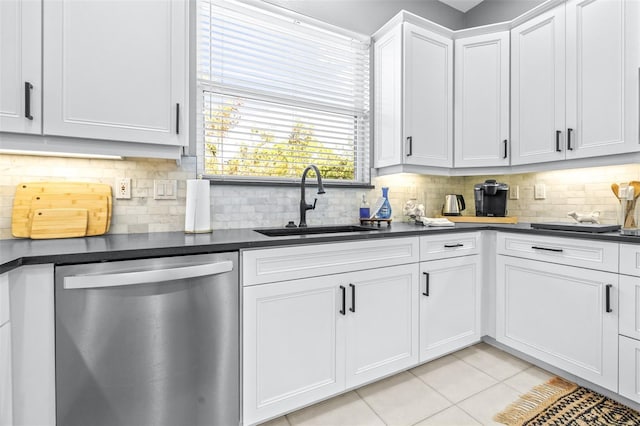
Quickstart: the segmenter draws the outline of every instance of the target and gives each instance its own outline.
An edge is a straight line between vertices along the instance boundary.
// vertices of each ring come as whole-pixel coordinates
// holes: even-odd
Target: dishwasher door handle
[[[233,270],[233,261],[223,261],[221,262],[163,269],[116,273],[111,273],[95,275],[81,275],[64,277],[63,289],[84,289],[121,286],[143,284],[193,278],[224,273]]]

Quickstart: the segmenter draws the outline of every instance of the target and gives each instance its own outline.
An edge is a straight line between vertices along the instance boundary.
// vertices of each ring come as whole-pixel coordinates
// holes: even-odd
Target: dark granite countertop
[[[598,234],[582,232],[539,230],[532,229],[528,223],[514,224],[482,224],[458,223],[453,227],[427,227],[405,223],[395,223],[390,227],[383,226],[374,231],[297,236],[268,237],[248,229],[217,230],[208,234],[187,234],[180,232],[137,234],[118,234],[80,238],[41,240],[19,239],[0,240],[0,274],[22,265],[50,263],[59,264],[71,264],[167,256],[234,251],[250,248],[271,247],[285,245],[323,243],[363,239],[425,235],[482,230],[498,230],[539,235],[556,236],[640,244],[640,237],[621,236],[616,232]]]

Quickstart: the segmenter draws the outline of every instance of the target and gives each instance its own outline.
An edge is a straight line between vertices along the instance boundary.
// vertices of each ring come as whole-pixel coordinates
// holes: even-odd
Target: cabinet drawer
[[[619,316],[619,333],[628,337],[640,340],[640,278],[620,275]]]
[[[633,401],[640,403],[640,341],[621,336],[620,335],[619,340],[619,394]]]
[[[619,270],[621,274],[640,276],[640,245],[630,244],[620,244],[620,261]]]
[[[242,251],[242,281],[244,286],[324,275],[418,262],[418,238],[403,238],[389,239],[380,239],[328,244],[290,246],[280,248],[249,250]]]
[[[420,260],[425,261],[439,259],[456,257],[475,254],[479,253],[480,239],[480,232],[474,232],[472,233],[456,233],[434,236],[426,236],[420,237]]]
[[[569,266],[574,266],[611,272],[618,272],[618,243],[583,239],[578,239],[559,237],[536,236],[529,234],[519,234],[499,233],[497,243],[497,254],[505,255],[562,264]]]
[[[1,325],[9,321],[10,317],[9,310],[9,284],[8,273],[0,275],[0,325]]]

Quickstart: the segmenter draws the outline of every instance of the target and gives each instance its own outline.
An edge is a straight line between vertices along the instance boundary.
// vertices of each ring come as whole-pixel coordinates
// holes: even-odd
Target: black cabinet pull
[[[556,133],[556,151],[561,153],[560,140],[561,131],[557,130]]]
[[[503,159],[507,159],[508,155],[508,141],[506,138],[503,142],[504,146],[504,152]]]
[[[444,247],[447,248],[451,248],[462,247],[465,245],[461,243],[457,243],[455,244],[445,244]]]
[[[31,114],[31,90],[33,89],[33,85],[29,82],[25,82],[24,86],[25,94],[25,117],[29,120],[33,120],[33,116]]]
[[[407,156],[412,156],[412,138],[410,135],[408,138],[407,136],[408,147],[408,151]]]
[[[569,150],[573,150],[573,148],[571,142],[571,137],[573,130],[572,128],[568,128],[567,131],[567,149]]]
[[[611,300],[610,300],[612,284],[607,284],[606,286],[606,290],[605,294],[606,298],[606,312],[609,313],[613,312],[613,311],[610,304]]]
[[[349,285],[351,288],[352,297],[352,301],[351,308],[349,309],[350,311],[355,313],[355,285],[354,285],[350,283]]]
[[[176,105],[176,134],[180,134],[180,112],[180,105],[178,102]]]
[[[533,246],[530,248],[537,250],[542,250],[556,252],[563,252],[563,249],[553,248],[541,247],[537,246]]]
[[[342,307],[340,311],[339,311],[341,315],[346,315],[346,289],[344,286],[340,285],[339,288],[341,289],[342,303]]]
[[[429,297],[429,285],[430,277],[428,272],[423,272],[423,273],[425,276],[425,292],[421,293],[425,296]]]

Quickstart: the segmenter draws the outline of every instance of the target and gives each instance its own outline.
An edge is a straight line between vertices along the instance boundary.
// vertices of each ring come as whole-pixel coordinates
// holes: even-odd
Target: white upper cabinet
[[[99,139],[105,139],[169,145],[185,145],[187,141],[186,99],[188,83],[187,68],[188,60],[187,37],[187,1],[107,1],[91,2],[68,0],[45,1],[43,10],[44,28],[44,83],[43,110],[45,118],[43,134]]]
[[[509,164],[509,31],[503,31],[495,33],[457,39],[455,44],[455,167],[505,166]]]
[[[453,153],[453,42],[451,38],[408,22],[400,22],[387,32],[374,36],[375,78],[375,126],[374,131],[375,167],[406,165],[440,167],[452,167]]]
[[[564,159],[561,136],[564,128],[565,107],[565,14],[564,7],[558,7],[514,28],[511,32],[511,130],[512,164],[521,164],[550,161]]]
[[[9,132],[41,134],[42,118],[40,99],[42,94],[41,71],[41,2],[37,0],[1,0],[0,6],[0,131]]]
[[[570,0],[565,4],[532,19],[512,30],[512,81],[512,164],[523,164],[633,152],[639,150],[638,139],[638,74],[640,39],[638,26],[640,5],[632,0]]]
[[[640,4],[635,0],[569,0],[566,4],[566,70],[567,74],[566,87],[567,92],[566,111],[566,140],[567,158],[577,158],[629,152],[638,150],[638,73],[640,50]]]
[[[424,29],[410,23],[404,23],[405,53],[403,57],[405,74],[404,89],[404,140],[406,144],[404,158],[406,164],[425,166],[452,167],[453,127],[453,41],[449,38]]]

